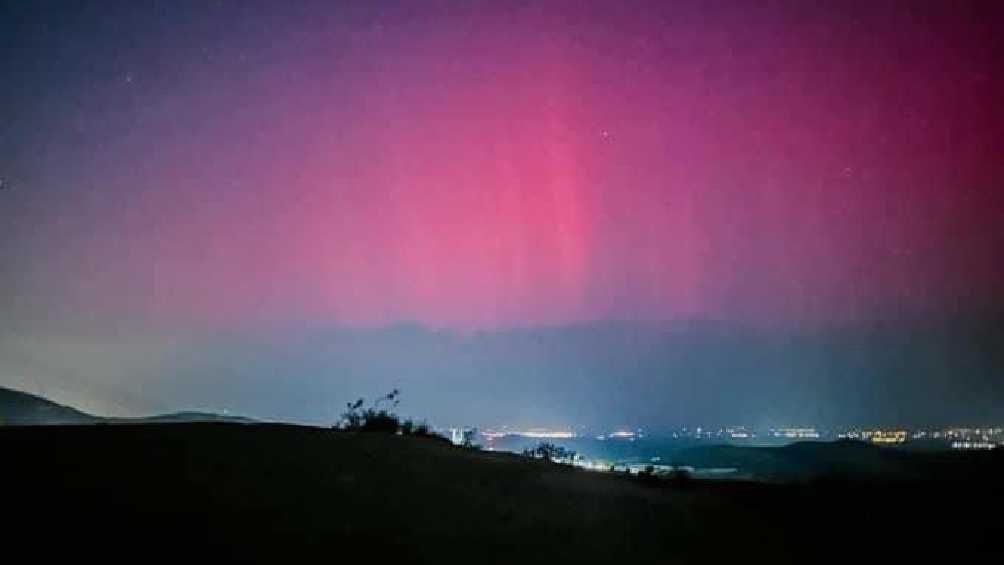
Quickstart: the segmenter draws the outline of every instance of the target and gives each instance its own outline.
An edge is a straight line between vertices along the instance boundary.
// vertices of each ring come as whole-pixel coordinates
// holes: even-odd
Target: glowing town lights
[[[960,441],[955,441],[950,444],[953,449],[958,449],[989,450],[998,448],[997,444],[990,442],[978,441],[980,442]]]
[[[862,438],[877,444],[891,444],[904,443],[908,437],[908,432],[904,430],[867,430],[862,432]]]
[[[514,435],[530,438],[555,439],[568,439],[575,438],[576,434],[572,431],[562,430],[532,429],[520,432],[514,432]]]
[[[776,438],[801,439],[819,439],[821,436],[820,432],[813,428],[780,428],[771,430],[771,435]]]

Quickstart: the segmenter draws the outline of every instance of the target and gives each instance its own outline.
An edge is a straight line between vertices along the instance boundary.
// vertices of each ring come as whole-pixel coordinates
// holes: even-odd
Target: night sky
[[[1004,11],[998,2],[216,2],[2,1],[0,13],[0,386],[15,386],[102,413],[131,414],[194,407],[305,421],[330,421],[346,400],[402,388],[402,411],[439,423],[584,424],[978,424],[1004,421],[1004,62]]]

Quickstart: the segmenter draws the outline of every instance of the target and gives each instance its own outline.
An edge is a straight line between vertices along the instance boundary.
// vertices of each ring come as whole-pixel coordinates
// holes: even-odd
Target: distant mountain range
[[[206,412],[187,411],[163,414],[146,417],[128,418],[96,416],[52,401],[42,397],[20,391],[0,387],[0,425],[62,425],[85,424],[208,422],[254,423],[251,418]]]

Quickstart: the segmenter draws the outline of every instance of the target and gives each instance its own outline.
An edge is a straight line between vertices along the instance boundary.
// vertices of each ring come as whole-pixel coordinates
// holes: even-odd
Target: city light
[[[531,429],[519,432],[514,432],[513,435],[516,435],[529,438],[554,439],[568,439],[575,438],[576,435],[573,431],[563,430]]]
[[[868,430],[861,433],[862,439],[879,444],[892,444],[903,443],[907,440],[908,432],[904,430]]]
[[[771,435],[776,438],[801,439],[820,439],[822,434],[815,428],[780,428],[780,429],[771,429]]]
[[[442,431],[452,442],[460,444],[473,442],[472,434],[478,435],[491,446],[496,441],[509,436],[545,440],[587,439],[597,441],[619,440],[633,442],[645,439],[647,434],[656,439],[744,444],[749,445],[764,441],[770,442],[847,440],[864,442],[880,446],[893,447],[910,443],[920,443],[954,449],[993,449],[1004,446],[1004,427],[994,426],[927,428],[889,427],[847,427],[826,429],[814,426],[757,429],[753,427],[739,425],[718,427],[692,426],[643,433],[642,428],[618,427],[611,431],[599,430],[590,431],[585,428],[560,428],[535,427],[529,428],[517,428],[506,426],[488,428],[477,433],[477,428],[449,428]]]

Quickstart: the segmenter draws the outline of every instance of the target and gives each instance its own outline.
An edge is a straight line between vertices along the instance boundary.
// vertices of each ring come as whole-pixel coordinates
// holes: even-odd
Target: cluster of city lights
[[[752,442],[761,439],[773,441],[855,440],[881,445],[898,445],[913,442],[934,442],[956,449],[992,449],[1004,446],[1004,428],[999,427],[920,429],[896,428],[848,428],[825,430],[810,426],[774,427],[759,431],[745,426],[735,426],[712,428],[699,426],[674,429],[658,436],[684,440]],[[618,428],[612,431],[598,433],[578,432],[570,428],[533,428],[523,429],[504,427],[480,431],[480,436],[489,443],[508,436],[551,440],[590,438],[603,441],[608,440],[634,441],[646,437],[641,428]]]

